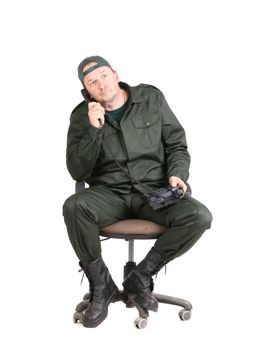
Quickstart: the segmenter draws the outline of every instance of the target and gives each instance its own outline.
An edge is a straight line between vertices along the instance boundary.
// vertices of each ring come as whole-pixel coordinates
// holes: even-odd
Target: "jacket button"
[[[149,126],[150,124],[150,122],[147,122],[146,125]]]

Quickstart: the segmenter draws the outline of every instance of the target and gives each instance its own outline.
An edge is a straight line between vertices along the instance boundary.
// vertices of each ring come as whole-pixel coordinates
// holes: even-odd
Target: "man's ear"
[[[114,73],[117,83],[121,82],[120,81],[118,74],[115,70]]]

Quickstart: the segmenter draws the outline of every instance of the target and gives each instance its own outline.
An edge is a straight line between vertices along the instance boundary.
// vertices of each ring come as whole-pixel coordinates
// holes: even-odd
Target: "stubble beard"
[[[113,94],[113,96],[106,98],[106,96],[104,100],[103,95],[101,101],[102,106],[106,109],[109,109],[110,110],[116,100],[118,95],[117,94],[118,93]]]

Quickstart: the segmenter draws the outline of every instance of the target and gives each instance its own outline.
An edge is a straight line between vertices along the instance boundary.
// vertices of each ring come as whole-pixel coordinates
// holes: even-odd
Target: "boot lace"
[[[89,283],[89,292],[90,296],[89,300],[91,301],[93,297],[94,293],[94,283],[91,277],[89,276],[87,276]],[[79,272],[83,272],[81,280],[80,285],[82,284],[84,279],[85,272],[82,268],[77,271]]]
[[[84,273],[83,269],[79,269],[78,272],[82,272],[83,270],[83,273],[81,279],[80,286],[83,282],[84,277],[85,271]]]

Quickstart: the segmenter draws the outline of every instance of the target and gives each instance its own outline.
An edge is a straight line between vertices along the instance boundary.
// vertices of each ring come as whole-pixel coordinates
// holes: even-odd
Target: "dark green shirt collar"
[[[144,101],[144,97],[143,96],[139,94],[139,92],[130,86],[126,83],[122,82],[120,82],[119,85],[121,88],[127,90],[128,94],[128,99],[130,103],[139,103]]]

